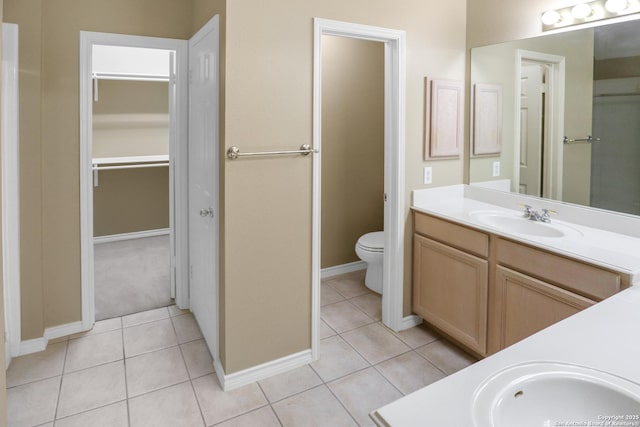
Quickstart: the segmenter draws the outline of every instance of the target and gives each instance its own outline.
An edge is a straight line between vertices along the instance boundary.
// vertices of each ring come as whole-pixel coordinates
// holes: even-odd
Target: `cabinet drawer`
[[[418,212],[414,212],[414,226],[415,232],[432,238],[436,240],[483,257],[488,257],[489,249],[489,236],[484,233]]]
[[[496,259],[498,263],[512,268],[557,285],[564,288],[599,301],[621,291],[621,278],[619,274],[530,247],[498,238]]]

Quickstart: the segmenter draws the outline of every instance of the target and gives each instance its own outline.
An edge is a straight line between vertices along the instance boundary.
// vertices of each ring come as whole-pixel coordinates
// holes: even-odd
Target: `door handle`
[[[201,217],[205,217],[210,216],[212,219],[214,216],[213,208],[211,207],[207,208],[204,208],[199,211]]]

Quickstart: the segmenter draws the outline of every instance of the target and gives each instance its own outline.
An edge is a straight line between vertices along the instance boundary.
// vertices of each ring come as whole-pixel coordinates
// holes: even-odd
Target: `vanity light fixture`
[[[596,0],[594,1],[584,2],[573,6],[557,9],[545,11],[541,16],[541,20],[543,25],[543,31],[547,31],[565,27],[598,21],[623,16],[640,13],[640,0]]]

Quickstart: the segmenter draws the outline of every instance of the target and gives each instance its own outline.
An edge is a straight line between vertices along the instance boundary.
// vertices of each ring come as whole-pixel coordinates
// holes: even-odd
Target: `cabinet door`
[[[483,355],[486,353],[488,261],[418,235],[414,233],[414,255],[413,310],[420,316],[469,348]]]
[[[494,331],[497,335],[500,349],[504,348],[521,340],[594,304],[594,301],[512,270],[497,265],[496,270],[496,298],[497,322]]]

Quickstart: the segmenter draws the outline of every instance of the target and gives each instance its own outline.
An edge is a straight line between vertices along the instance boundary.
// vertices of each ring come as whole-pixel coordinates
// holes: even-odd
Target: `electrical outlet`
[[[432,182],[432,167],[424,167],[423,172],[423,180],[424,184],[431,184]]]
[[[493,161],[493,177],[499,177],[500,175],[500,163],[499,161],[495,161],[494,163]]]

